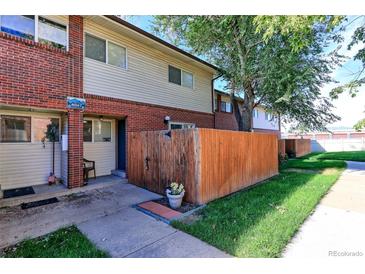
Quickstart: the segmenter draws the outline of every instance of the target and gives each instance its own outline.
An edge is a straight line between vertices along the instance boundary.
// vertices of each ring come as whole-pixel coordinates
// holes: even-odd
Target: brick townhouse
[[[153,36],[114,16],[1,16],[0,49],[0,116],[1,120],[0,137],[0,183],[2,190],[46,183],[51,167],[51,145],[41,143],[47,124],[53,122],[59,125],[59,136],[56,143],[55,164],[55,175],[63,179],[69,188],[83,185],[83,158],[96,161],[96,176],[109,175],[112,169],[126,170],[126,133],[130,131],[149,130],[188,127],[214,127],[214,114],[212,108],[212,80],[216,71],[215,67]],[[67,97],[83,98],[87,101],[85,110],[67,108]],[[67,138],[67,145],[63,144],[61,138]]]
[[[49,142],[44,142],[44,134],[49,124],[57,125],[58,133],[55,148],[55,174],[70,188],[83,186],[83,158],[95,161],[96,176],[109,175],[114,170],[126,170],[126,152],[127,133],[133,131],[187,128],[191,127],[224,128],[224,119],[220,122],[215,116],[213,80],[217,73],[216,67],[114,16],[0,16],[0,185],[2,190],[10,189],[46,183],[49,174],[52,169],[52,147]],[[86,103],[86,107],[72,108],[72,100],[81,103]]]

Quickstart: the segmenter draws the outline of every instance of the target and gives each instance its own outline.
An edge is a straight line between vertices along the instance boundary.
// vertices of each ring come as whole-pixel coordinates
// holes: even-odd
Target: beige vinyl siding
[[[41,143],[25,144],[26,143],[17,144],[13,143],[11,144],[0,144],[0,181],[1,189],[11,189],[21,187],[44,184],[47,184],[49,174],[52,170],[52,144],[47,143],[45,149]],[[60,143],[55,143],[55,175],[60,178],[61,168],[60,162],[61,160],[60,154],[61,150]]]
[[[120,35],[90,21],[85,20],[84,25],[85,32],[98,37],[105,39],[122,46],[127,49],[127,69],[120,68],[91,59],[84,57],[84,89],[85,93],[111,97],[153,104],[197,111],[211,113],[211,84],[212,74],[199,68],[183,62],[162,52],[152,49],[141,43]],[[192,89],[181,86],[168,82],[168,64],[194,74],[194,88]]]
[[[87,160],[95,161],[96,172],[96,176],[110,175],[112,170],[116,169],[116,149],[115,126],[115,120],[112,120],[112,135],[111,142],[84,142],[83,144],[84,154],[84,158],[89,159]],[[94,176],[93,172],[90,172],[89,176]],[[87,120],[93,120],[90,118],[84,118]]]
[[[2,189],[9,189],[35,185],[46,184],[49,174],[52,170],[52,143],[47,142],[44,149],[42,142],[33,142],[33,135],[31,143],[0,143],[0,184]],[[42,117],[46,117],[61,118],[58,114],[17,111],[0,110],[0,114],[10,115],[27,116],[32,118],[31,125],[33,128],[33,118]],[[55,143],[55,173],[56,177],[60,177],[61,173],[61,147],[60,143]]]

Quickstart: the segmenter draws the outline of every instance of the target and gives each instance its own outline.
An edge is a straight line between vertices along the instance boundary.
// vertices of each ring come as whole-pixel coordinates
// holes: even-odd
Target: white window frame
[[[169,122],[168,126],[169,130],[171,130],[171,126],[172,124],[177,125],[183,125],[181,126],[185,125],[189,125],[193,126],[190,128],[196,128],[196,127],[195,123],[180,122],[170,121]]]
[[[105,62],[104,62],[90,58],[86,56],[86,50],[84,50],[84,58],[102,63],[112,67],[124,70],[128,70],[128,48],[124,45],[114,40],[109,39],[104,37],[97,34],[92,33],[92,32],[87,31],[85,32],[84,33],[84,46],[86,42],[86,35],[89,35],[94,37],[98,39],[104,40],[106,44],[105,51]],[[108,63],[108,46],[109,42],[116,45],[121,47],[125,49],[125,68],[113,65]]]
[[[192,72],[188,70],[182,69],[181,67],[170,64],[168,64],[167,69],[168,83],[180,86],[187,89],[191,90],[195,90],[195,74]],[[180,70],[180,80],[181,84],[180,85],[169,81],[169,66],[173,67]],[[192,80],[193,80],[192,86],[191,88],[183,85],[182,82],[182,78],[183,80],[182,74],[183,72],[191,74],[193,78]]]
[[[91,142],[83,140],[83,143],[91,144],[92,143],[112,143],[114,142],[113,129],[113,120],[111,119],[104,119],[101,121],[105,122],[109,122],[111,125],[111,138],[110,142],[95,142],[94,134],[95,132],[95,120],[101,120],[98,118],[88,117],[84,117],[83,120],[90,121],[92,122],[92,130],[91,132],[92,136],[92,140]]]
[[[39,43],[39,29],[38,31],[39,25],[39,16],[42,17],[46,18],[46,19],[54,22],[58,24],[62,25],[66,27],[66,49],[64,50],[68,51],[69,49],[69,26],[68,22],[66,25],[65,23],[53,18],[49,18],[48,16],[36,15],[34,15],[34,28],[35,26],[34,33],[34,41],[38,43]],[[8,34],[11,35],[13,34]],[[32,39],[31,41],[33,41]]]
[[[47,118],[50,119],[58,119],[59,123],[59,141],[54,143],[60,143],[61,141],[61,128],[62,126],[61,122],[62,122],[60,117],[56,115],[45,115],[43,116],[38,114],[34,115],[27,113],[17,113],[9,112],[11,113],[5,112],[0,112],[0,115],[12,116],[19,117],[29,117],[31,125],[30,126],[30,141],[28,142],[10,142],[0,143],[1,144],[38,144],[43,143],[40,141],[36,141],[34,135],[35,130],[35,126],[34,119],[38,118],[39,119],[43,119]],[[0,127],[0,131],[1,133],[1,129]]]
[[[258,109],[253,109],[253,116],[254,118],[258,118],[259,117],[259,113]]]

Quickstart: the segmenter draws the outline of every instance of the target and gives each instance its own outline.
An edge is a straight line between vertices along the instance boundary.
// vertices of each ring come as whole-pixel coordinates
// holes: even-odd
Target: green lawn
[[[356,161],[365,162],[365,151],[348,151],[344,152],[331,152],[310,154],[308,157],[325,160],[323,159],[330,160],[339,160],[352,161]]]
[[[336,152],[316,153],[312,153],[303,157],[295,159],[291,159],[284,163],[281,167],[283,169],[290,168],[294,168],[309,169],[316,170],[326,168],[343,168],[347,165],[344,161],[365,161],[365,151],[351,151],[347,152]]]
[[[312,156],[290,161],[282,168],[282,173],[266,182],[248,190],[239,192],[229,196],[210,202],[201,212],[194,223],[174,222],[173,226],[193,235],[220,249],[238,257],[280,257],[284,248],[323,196],[336,181],[340,175],[345,165],[344,161],[338,160],[323,160]],[[319,170],[326,168],[332,168],[327,172],[317,172],[311,173],[291,172],[286,168],[299,168]]]
[[[106,253],[97,249],[74,225],[70,227],[61,229],[39,238],[24,241],[17,245],[5,250],[3,257],[12,258],[100,258],[109,257]]]

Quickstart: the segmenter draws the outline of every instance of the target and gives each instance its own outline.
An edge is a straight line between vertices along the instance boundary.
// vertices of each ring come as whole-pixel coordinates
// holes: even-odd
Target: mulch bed
[[[173,209],[173,210],[177,211],[181,213],[184,213],[194,209],[200,206],[196,205],[194,205],[183,201],[181,207],[177,209]],[[168,198],[166,197],[165,197],[155,200],[152,201],[162,205],[172,209],[170,206],[169,205]]]

